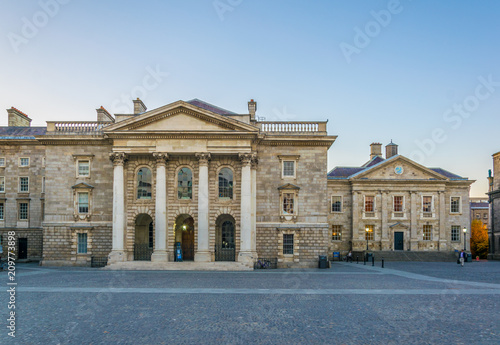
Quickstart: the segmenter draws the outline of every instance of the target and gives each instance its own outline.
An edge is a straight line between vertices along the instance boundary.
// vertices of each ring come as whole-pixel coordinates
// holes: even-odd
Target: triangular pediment
[[[278,186],[278,190],[300,190],[300,187],[297,186],[293,184],[289,183],[286,184],[279,187]]]
[[[72,186],[73,189],[91,189],[95,188],[91,185],[84,182],[81,182],[77,184]]]
[[[407,158],[399,155],[390,158],[381,162],[350,177],[351,180],[428,180],[437,180],[446,181],[448,178]]]
[[[130,118],[112,125],[105,129],[105,133],[124,132],[193,132],[239,132],[259,132],[258,128],[252,125],[231,118],[223,115],[217,114],[205,109],[195,106],[183,101],[179,101],[144,113]]]

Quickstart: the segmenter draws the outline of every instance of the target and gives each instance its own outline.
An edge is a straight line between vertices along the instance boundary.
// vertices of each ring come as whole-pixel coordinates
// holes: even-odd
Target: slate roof
[[[5,127],[0,127],[0,140],[10,139],[14,140],[15,139],[35,139],[35,136],[42,135],[46,135],[47,127]]]
[[[361,166],[364,167],[370,167],[375,165],[385,160],[383,158],[379,156],[375,156],[375,157],[371,159],[371,160]]]
[[[197,99],[192,99],[192,100],[185,102],[190,104],[201,108],[218,114],[221,115],[239,115],[235,113],[230,111],[216,106],[201,100]]]
[[[472,209],[489,209],[489,203],[485,202],[472,202],[470,206],[471,206]]]
[[[448,171],[441,168],[428,168],[452,180],[467,180],[467,178],[462,177],[458,175],[452,173]]]
[[[336,167],[330,171],[327,176],[332,179],[346,179],[350,176],[355,174],[363,170],[365,170],[365,168],[361,167]]]

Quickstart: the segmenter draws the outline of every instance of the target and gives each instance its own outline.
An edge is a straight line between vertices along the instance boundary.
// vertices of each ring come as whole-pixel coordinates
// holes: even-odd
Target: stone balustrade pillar
[[[168,261],[167,244],[167,231],[168,227],[167,222],[167,208],[166,175],[166,166],[168,159],[168,153],[154,152],[153,155],[156,161],[156,184],[155,215],[155,244],[154,251],[151,257],[151,261],[157,262],[161,261],[165,262]]]
[[[125,222],[125,204],[124,181],[124,163],[127,158],[126,154],[123,152],[114,152],[110,154],[110,158],[113,163],[113,214],[112,237],[112,250],[108,258],[108,264],[118,262],[126,261],[126,258],[124,244]]]
[[[197,238],[198,242],[197,249],[195,253],[195,261],[204,262],[211,262],[211,255],[209,251],[209,192],[208,169],[209,161],[211,157],[210,153],[206,152],[207,153],[195,153],[199,161],[198,196],[198,236]]]

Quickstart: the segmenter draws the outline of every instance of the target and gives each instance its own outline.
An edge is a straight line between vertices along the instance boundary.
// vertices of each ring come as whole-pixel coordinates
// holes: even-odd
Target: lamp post
[[[464,251],[466,251],[466,238],[467,228],[465,227],[463,228],[464,238]]]
[[[368,238],[369,228],[367,227],[365,228],[366,232],[366,248],[367,252],[369,250],[368,245]]]

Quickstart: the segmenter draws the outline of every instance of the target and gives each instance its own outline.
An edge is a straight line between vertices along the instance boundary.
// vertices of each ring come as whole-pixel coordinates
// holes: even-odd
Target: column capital
[[[111,160],[113,163],[113,165],[123,165],[124,163],[128,158],[125,152],[113,152],[109,154],[110,161]]]
[[[252,160],[256,158],[256,154],[254,153],[240,153],[239,156],[239,158],[243,165],[244,166],[248,165],[252,163]]]
[[[200,153],[195,153],[196,158],[199,160],[199,164],[202,165],[208,165],[208,163],[211,158],[211,154],[208,152],[202,152]]]
[[[258,156],[255,153],[251,160],[251,168],[255,170],[256,170],[259,162]]]
[[[152,154],[155,160],[157,165],[166,165],[166,164],[169,159],[168,153],[162,152],[153,152]]]

